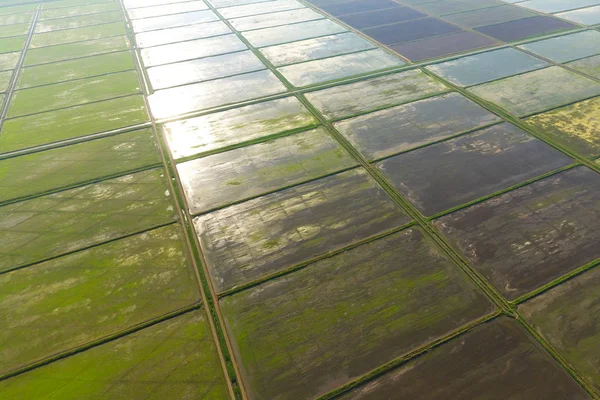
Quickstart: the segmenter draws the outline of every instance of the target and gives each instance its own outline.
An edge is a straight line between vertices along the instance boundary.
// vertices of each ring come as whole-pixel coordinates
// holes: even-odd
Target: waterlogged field
[[[0,0],[0,327],[0,399],[250,399],[578,399],[600,398],[597,295],[600,276],[600,135],[600,0],[45,0]]]

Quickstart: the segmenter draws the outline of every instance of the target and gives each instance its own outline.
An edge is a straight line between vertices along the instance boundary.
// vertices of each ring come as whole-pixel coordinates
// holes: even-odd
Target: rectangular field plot
[[[570,10],[581,8],[594,5],[598,5],[600,1],[596,0],[531,0],[520,3],[520,6],[529,8],[538,11],[546,13],[553,13]]]
[[[143,48],[180,42],[189,40],[200,39],[232,33],[225,23],[221,21],[210,22],[179,27],[162,29],[160,30],[140,33],[136,34],[136,41],[139,47]]]
[[[493,311],[492,305],[419,229],[408,229],[308,266],[304,269],[220,300],[227,328],[234,340],[237,358],[242,367],[251,399],[286,399],[315,398],[458,327]]]
[[[98,139],[73,145],[6,159],[0,161],[0,202],[64,187],[93,179],[160,163],[160,159],[153,132],[147,129]]]
[[[519,307],[519,311],[527,321],[531,323],[541,336],[545,338],[587,381],[596,390],[600,390],[600,376],[597,372],[600,368],[600,301],[598,289],[600,282],[600,270],[596,267],[528,301]]]
[[[536,128],[541,132],[549,136],[555,141],[584,157],[593,158],[600,156],[600,98],[595,98],[589,100],[577,103],[534,116],[526,120],[528,124]]]
[[[348,119],[335,123],[334,127],[343,135],[369,160],[385,157],[417,147],[488,124],[500,121],[499,117],[491,113],[457,93],[451,93],[406,104]]]
[[[520,19],[536,16],[536,13],[527,10],[522,8],[511,5],[502,5],[497,7],[479,9],[456,13],[444,16],[444,19],[454,23],[472,28],[482,26],[493,25]]]
[[[3,245],[0,251],[0,271],[40,261],[52,257],[171,222],[176,218],[167,184],[162,170],[154,169],[109,180],[5,206],[0,207],[0,238]]]
[[[371,27],[401,22],[425,17],[427,15],[408,7],[398,7],[397,7],[361,13],[348,15],[339,17],[340,20],[353,27],[360,30]]]
[[[551,171],[571,164],[573,160],[541,141],[510,124],[504,123],[454,139],[387,159],[377,164],[379,168],[395,187],[425,215],[431,215],[460,205]]]
[[[600,218],[600,205],[597,200],[600,193],[600,176],[595,172],[583,166],[561,173],[456,212],[436,220],[435,224],[475,267],[509,300],[514,300],[575,269],[600,257],[600,235],[597,228]]]
[[[80,57],[84,57],[112,52],[129,50],[132,46],[126,36],[111,37],[74,43],[37,48],[29,48],[23,65],[29,66],[67,60]]]
[[[1,351],[0,373],[4,373],[51,355],[102,337],[193,303],[199,298],[198,287],[183,242],[182,232],[176,224],[106,244],[20,270],[0,275],[0,309],[4,321],[0,341],[3,345]]]
[[[323,36],[335,34],[348,31],[344,27],[327,19],[320,20],[262,29],[242,33],[249,43],[256,47],[263,47],[286,43]]]
[[[14,92],[8,112],[7,118],[11,118],[71,107],[84,104],[97,102],[114,98],[140,94],[141,90],[136,71],[127,71],[67,82],[45,85],[40,87],[18,90]]]
[[[375,48],[374,44],[351,32],[338,34],[279,45],[262,48],[261,51],[266,58],[275,66],[294,64],[302,62],[320,59],[343,54]]]
[[[349,84],[342,85],[306,94],[306,98],[328,119],[336,119],[416,100],[426,96],[445,92],[449,90],[446,86],[436,81],[417,69],[409,71]]]
[[[126,36],[126,31],[123,22],[115,22],[113,23],[63,30],[49,32],[34,34],[31,41],[30,48],[33,49],[47,46],[51,46],[91,40],[111,37],[116,36]]]
[[[472,87],[471,92],[487,101],[494,103],[512,113],[518,116],[525,116],[550,109],[579,100],[585,99],[600,94],[600,84],[589,79],[556,66],[551,67],[496,81]]]
[[[396,8],[400,6],[398,3],[391,0],[351,0],[351,1],[328,4],[321,5],[320,7],[331,15],[338,17],[354,14],[378,10]]]
[[[593,25],[600,24],[600,6],[594,6],[562,13],[556,14],[556,16],[573,22],[578,23],[585,25]]]
[[[358,163],[322,128],[300,133],[251,146],[245,147],[179,164],[177,168],[190,208],[190,212],[194,214],[268,192],[300,182],[309,180],[353,166]]]
[[[461,29],[455,25],[450,24],[435,18],[424,18],[416,20],[364,29],[363,33],[386,45],[391,45],[444,34],[460,31]]]
[[[188,157],[243,143],[249,141],[280,133],[304,128],[315,125],[319,122],[294,96],[281,99],[269,101],[194,118],[177,121],[165,124],[162,129],[174,158]]]
[[[568,30],[576,28],[576,25],[544,15],[540,15],[503,23],[479,27],[474,30],[502,41],[509,42],[516,41],[532,37],[555,32]]]
[[[234,28],[239,31],[246,31],[271,27],[291,24],[316,20],[325,18],[325,16],[314,11],[308,8],[303,8],[295,10],[278,12],[271,12],[267,14],[262,14],[253,16],[231,19],[229,21]]]
[[[264,70],[225,78],[157,91],[147,98],[153,115],[159,119],[172,117],[183,114],[249,100],[261,97],[286,92],[286,88],[272,72]]]
[[[290,83],[296,87],[308,86],[329,81],[389,68],[400,66],[406,64],[401,59],[380,49],[374,49],[361,52],[342,55],[321,60],[316,60],[278,68],[278,70]]]
[[[23,68],[20,73],[18,82],[17,89],[22,89],[79,79],[94,77],[125,71],[134,70],[135,66],[132,54],[128,50],[111,53],[86,57],[78,59],[53,63],[52,65],[42,65]],[[136,77],[133,81],[138,81]]]
[[[133,30],[137,33],[181,26],[207,22],[218,21],[219,17],[211,10],[203,10],[187,13],[141,19],[132,21]]]
[[[596,31],[585,31],[577,33],[566,35],[529,43],[519,46],[519,47],[556,62],[562,63],[599,54],[600,52],[600,32]]]
[[[530,71],[548,66],[548,63],[527,54],[511,48],[507,48],[464,57],[438,64],[428,66],[427,69],[457,85],[462,86],[470,86]]]
[[[427,38],[391,46],[390,48],[399,54],[413,61],[418,61],[445,56],[466,51],[488,47],[498,43],[493,40],[476,33],[468,31],[460,31],[455,33]]]
[[[50,396],[58,398],[125,398],[132,400],[175,398],[182,399],[186,398],[218,400],[230,398],[216,347],[213,341],[208,321],[203,311],[195,311],[158,324],[28,372],[4,381],[0,382],[0,397],[7,399],[37,399]]]
[[[408,223],[410,219],[363,170],[351,170],[242,203],[196,218],[194,222],[214,285],[218,291],[223,291],[309,260],[315,257]]]
[[[137,19],[155,17],[176,14],[187,13],[192,11],[196,11],[208,9],[208,7],[204,1],[189,1],[187,2],[162,5],[138,8],[128,10],[127,12],[131,19]]]
[[[341,397],[345,400],[373,400],[397,398],[431,400],[444,398],[453,399],[500,399],[534,398],[583,400],[589,398],[580,386],[515,322],[506,317],[501,317],[490,322],[486,323],[426,354],[417,358],[358,388]]]
[[[137,125],[147,122],[149,120],[142,95],[133,95],[84,105],[16,118],[5,121],[0,134],[0,152],[7,152],[65,140]]]

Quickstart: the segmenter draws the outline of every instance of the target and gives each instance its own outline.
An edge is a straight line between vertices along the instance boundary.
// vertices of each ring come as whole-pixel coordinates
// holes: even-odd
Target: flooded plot
[[[462,31],[461,32],[428,38],[389,47],[396,52],[413,61],[419,61],[448,55],[465,51],[487,47],[497,44],[497,42],[478,34],[472,32]]]
[[[387,159],[377,164],[378,167],[400,193],[410,201],[425,215],[429,216],[460,205],[541,175],[545,173],[571,164],[573,160],[541,141],[512,125],[504,123],[454,139]]]
[[[375,49],[357,53],[349,54],[282,67],[278,69],[290,83],[296,87],[307,86],[320,83],[375,71],[382,69],[391,68],[406,64],[401,59],[380,49]]]
[[[583,265],[600,257],[600,235],[597,229],[600,218],[600,206],[597,200],[600,193],[600,176],[595,172],[584,167],[580,167],[553,176],[436,220],[435,224],[486,278],[509,300],[513,300]]]
[[[248,17],[236,18],[229,21],[236,30],[240,31],[244,31],[267,28],[277,26],[315,20],[326,18],[324,16],[308,8],[302,8],[296,10],[277,12],[266,14],[262,14]]]
[[[64,108],[111,99],[112,98],[133,95],[141,92],[136,71],[127,71],[102,76],[26,89],[14,91],[7,117],[10,118]]]
[[[234,53],[160,66],[147,69],[148,76],[152,86],[155,90],[197,82],[206,81],[266,69],[266,66],[250,51],[242,51]]]
[[[128,9],[139,8],[154,6],[164,5],[181,2],[178,0],[123,0],[123,5]]]
[[[478,31],[487,35],[506,42],[515,41],[538,35],[576,28],[576,26],[567,22],[546,16],[541,15],[498,24],[474,28]]]
[[[381,108],[412,101],[426,96],[449,91],[446,86],[429,77],[419,70],[409,71],[349,84],[342,85],[306,94],[306,98],[328,119],[335,119],[375,110]]]
[[[582,400],[590,398],[576,382],[517,323],[506,317],[501,317],[476,328],[461,336],[429,352],[346,394],[342,399],[369,400],[399,398],[429,400],[445,398],[452,399],[475,399],[498,400],[524,398],[533,398]]]
[[[500,121],[499,117],[491,113],[457,93],[452,93],[445,95],[431,98],[403,105],[345,120],[334,124],[335,128],[351,142],[359,152],[369,160],[381,158],[417,147],[488,124]]]
[[[383,26],[364,29],[363,32],[374,39],[386,45],[390,45],[435,36],[456,32],[462,30],[458,27],[434,18],[422,18],[422,19]]]
[[[162,129],[174,158],[187,157],[242,143],[278,133],[294,130],[316,125],[319,121],[295,98],[289,97],[281,99],[274,100],[198,117],[165,124]]]
[[[242,5],[262,2],[264,0],[207,0],[207,2],[211,3],[215,8],[219,8],[237,6]],[[265,1],[269,1],[271,0],[267,0]]]
[[[24,45],[26,40],[26,36],[19,36],[15,37],[5,38],[0,39],[0,53],[8,53],[12,52],[21,51]]]
[[[251,399],[314,398],[338,387],[401,355],[494,310],[491,304],[419,229],[408,229],[309,266],[304,269],[220,300],[227,327],[233,338],[238,359],[242,365]]]
[[[131,46],[129,41],[126,36],[116,36],[114,37],[87,41],[32,49],[31,47],[28,49],[24,64],[26,66],[55,62],[113,52],[129,50]]]
[[[155,169],[125,176],[9,205],[0,207],[2,248],[0,252],[0,271],[40,261],[45,259],[117,238],[172,221],[175,216],[167,184],[161,170]]]
[[[326,4],[318,6],[330,14],[337,17],[352,14],[367,12],[377,10],[394,8],[400,6],[400,4],[391,0],[354,0],[336,4],[336,3],[330,5]]]
[[[600,155],[600,116],[600,98],[596,98],[540,114],[526,120],[531,125],[560,144],[585,157],[590,158],[594,158]]]
[[[550,109],[579,100],[588,98],[600,94],[600,84],[589,79],[556,66],[551,67],[496,81],[472,87],[469,91],[489,102],[494,103],[512,113],[518,116],[525,116]]]
[[[279,66],[326,58],[333,56],[364,50],[375,48],[374,44],[352,32],[348,32],[335,35],[327,36],[263,48],[260,50],[267,59],[275,66]]]
[[[132,55],[128,50],[123,52],[119,52],[87,57],[79,59],[63,61],[55,63],[50,66],[46,65],[35,66],[23,68],[20,72],[17,87],[17,89],[22,89],[79,79],[83,79],[96,76],[100,78],[106,75],[125,71],[134,70],[135,66]]]
[[[199,39],[227,34],[232,32],[223,21],[216,21],[210,22],[160,30],[156,31],[144,32],[136,34],[136,42],[140,48],[150,47],[190,40]]]
[[[146,129],[94,140],[73,145],[17,157],[7,159],[0,161],[0,174],[3,178],[0,183],[0,202],[63,187],[97,178],[156,164],[160,162],[157,146],[151,130]]]
[[[103,397],[116,399],[124,396],[131,400],[141,400],[155,398],[229,399],[228,392],[218,355],[204,311],[200,310],[177,317],[158,324],[28,372],[0,383],[0,397],[11,399],[25,398],[32,399],[50,396],[61,398],[98,398]]]
[[[112,11],[119,11],[120,7],[119,2],[111,1],[103,3],[82,5],[83,6],[70,6],[51,9],[47,9],[47,3],[42,6],[42,10],[39,15],[38,20],[42,21],[50,19],[86,15]]]
[[[427,69],[459,86],[470,86],[542,68],[548,66],[546,62],[512,48],[501,49],[460,58],[439,64],[435,64],[427,67]]]
[[[41,47],[85,41],[115,36],[125,36],[126,32],[124,24],[120,22],[91,26],[81,28],[69,29],[37,34],[33,35],[30,46],[30,50]]]
[[[252,31],[242,33],[245,38],[255,47],[263,47],[286,43],[339,33],[348,31],[344,27],[327,19],[312,21],[284,26],[268,28]]]
[[[592,57],[586,58],[565,64],[570,67],[575,69],[580,72],[596,78],[600,79],[600,55]]]
[[[280,11],[292,10],[306,7],[303,4],[295,0],[274,0],[276,1],[260,2],[252,4],[242,5],[229,7],[219,8],[218,12],[226,19],[245,17],[254,15],[270,13]]]
[[[306,181],[356,165],[357,163],[345,149],[322,128],[313,130],[234,150],[179,164],[177,167],[192,215],[217,207],[252,197],[300,182]]]
[[[546,13],[553,13],[575,9],[590,6],[596,5],[600,4],[599,0],[529,0],[531,1],[526,1],[519,4],[520,6],[525,7]]]
[[[201,23],[206,22],[218,21],[219,17],[215,13],[210,10],[199,11],[158,17],[146,18],[132,21],[133,30],[137,33],[162,29]]]
[[[537,14],[519,7],[517,7],[510,5],[501,5],[501,6],[490,8],[486,8],[463,12],[444,16],[445,20],[461,25],[473,28],[482,26],[493,25],[520,19],[536,16]]]
[[[149,102],[153,115],[157,118],[166,118],[187,113],[253,99],[269,95],[285,92],[286,88],[271,71],[259,71],[236,76],[157,91],[148,97]]]
[[[19,52],[16,52],[12,53],[8,53],[0,54],[0,71],[9,70],[11,70],[15,68],[20,58],[21,53]]]
[[[596,31],[585,31],[577,33],[552,38],[525,44],[519,47],[556,62],[561,63],[570,61],[595,55],[600,53],[600,32]]]
[[[408,7],[400,7],[396,6],[393,8],[380,10],[357,14],[343,16],[338,19],[357,29],[363,29],[376,26],[402,22],[425,17],[427,15]]]
[[[430,2],[420,2],[417,7],[421,10],[436,15],[442,15],[459,13],[484,8],[489,8],[497,6],[501,6],[505,4],[504,2],[497,0],[444,0],[446,1]]]
[[[556,14],[556,16],[573,22],[578,23],[585,25],[593,25],[600,24],[600,6],[594,6],[596,7],[591,7],[572,11]]]
[[[0,309],[4,320],[0,341],[3,345],[0,354],[8,365],[0,365],[0,372],[4,373],[38,360],[119,331],[194,303],[200,296],[192,267],[185,249],[182,232],[176,224],[106,244],[13,272],[0,275]]]
[[[209,7],[202,1],[188,1],[188,2],[146,7],[133,9],[129,9],[127,12],[130,18],[134,20],[137,19],[164,16],[174,14],[186,13],[194,11],[205,10]]]
[[[296,265],[328,252],[384,232],[409,222],[409,218],[363,170],[351,170],[236,205],[196,218],[194,222],[216,290],[220,292]]]
[[[35,34],[59,30],[80,28],[82,27],[94,25],[106,24],[119,21],[122,21],[122,14],[120,10],[118,11],[114,11],[90,15],[78,16],[54,19],[42,21],[38,21],[35,26]]]
[[[532,324],[539,334],[547,340],[584,378],[595,390],[600,390],[600,377],[598,373],[600,366],[600,311],[599,302],[600,270],[596,267],[581,275],[569,280],[521,305],[519,309],[525,319]]]
[[[146,67],[149,67],[206,57],[246,50],[247,46],[234,34],[233,34],[176,43],[147,48],[141,50],[141,56]]]
[[[6,120],[0,134],[0,152],[8,152],[40,145],[112,130],[144,123],[148,121],[148,115],[141,95],[135,95],[115,99],[38,114]]]

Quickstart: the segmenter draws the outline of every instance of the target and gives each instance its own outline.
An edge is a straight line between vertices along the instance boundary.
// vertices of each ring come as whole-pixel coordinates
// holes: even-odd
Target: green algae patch
[[[141,92],[140,86],[137,76],[137,72],[133,70],[74,81],[53,84],[40,87],[18,90],[12,96],[7,118],[12,118],[29,114],[38,113],[90,103],[137,94]]]
[[[167,183],[162,170],[155,169],[124,176],[5,206],[0,207],[0,242],[4,244],[0,250],[0,271],[36,262],[157,226],[171,222],[176,218]]]
[[[38,86],[97,76],[136,69],[131,52],[127,51],[118,52],[91,56],[79,59],[57,62],[50,65],[42,65],[23,68],[20,73],[18,82],[17,89],[23,89]]]
[[[96,247],[23,269],[0,275],[0,312],[3,329],[0,335],[0,341],[3,345],[0,351],[0,373],[5,373],[56,353],[70,349],[186,306],[198,301],[199,293],[192,266],[184,246],[183,234],[177,224],[165,227]]]
[[[496,81],[472,87],[468,90],[485,100],[493,103],[518,116],[525,116],[551,109],[600,94],[600,84],[587,78],[559,67],[555,66]]]
[[[60,141],[145,123],[149,120],[142,95],[134,95],[120,98],[27,116],[7,120],[4,124],[0,136],[0,154],[12,151]]]
[[[509,300],[514,300],[600,257],[600,234],[597,229],[600,219],[600,175],[585,167],[578,167],[552,176],[435,220],[434,225],[439,228],[450,241],[493,286]]]
[[[215,287],[220,292],[310,260],[315,257],[408,223],[410,219],[369,176],[365,170],[351,170],[265,196],[197,217],[194,222]]]
[[[540,335],[544,337],[596,390],[600,390],[600,376],[598,372],[600,368],[600,299],[598,289],[600,282],[600,270],[596,268],[565,282],[554,288],[528,301],[518,308],[523,317],[531,323]]]
[[[558,143],[587,158],[594,158],[600,155],[600,98],[595,98],[567,106],[562,108],[539,114],[527,119],[527,123],[551,138]]]
[[[119,51],[130,50],[131,44],[126,36],[111,37],[74,43],[63,44],[59,45],[37,48],[32,48],[28,49],[24,64],[26,66],[55,62],[101,54]],[[26,73],[26,69],[22,72]]]
[[[235,145],[284,132],[304,128],[318,123],[317,119],[293,96],[281,99],[274,100],[207,115],[164,124],[162,130],[174,158],[187,157],[216,150],[225,147]]]
[[[81,399],[103,398],[137,400],[186,399],[220,400],[229,398],[226,381],[223,374],[215,344],[212,339],[208,321],[203,311],[197,311],[166,321],[126,336],[7,380],[0,382],[0,397],[4,400],[38,399],[47,397]]]
[[[313,264],[304,269],[227,297],[220,301],[227,327],[235,344],[234,348],[252,399],[286,399],[315,398],[469,322],[494,311],[494,307],[468,280],[456,266],[418,229],[409,229]]]
[[[107,137],[72,145],[7,159],[0,161],[0,202],[64,187],[98,178],[147,166],[160,163],[158,148],[152,130],[146,129]]]
[[[322,127],[318,129],[289,136],[179,164],[177,168],[192,213],[197,213],[229,203],[245,199],[300,182],[309,180],[356,165],[358,163]]]
[[[306,98],[328,119],[337,119],[394,105],[413,101],[426,96],[448,91],[447,87],[431,78],[419,70],[412,70],[405,72],[334,87],[306,94]]]
[[[502,317],[479,326],[465,334],[423,355],[356,389],[341,397],[345,400],[373,400],[397,398],[408,399],[431,400],[444,398],[451,399],[487,400],[494,399],[559,399],[582,400],[590,398],[583,390],[535,341],[527,332],[515,322],[507,317]]]

